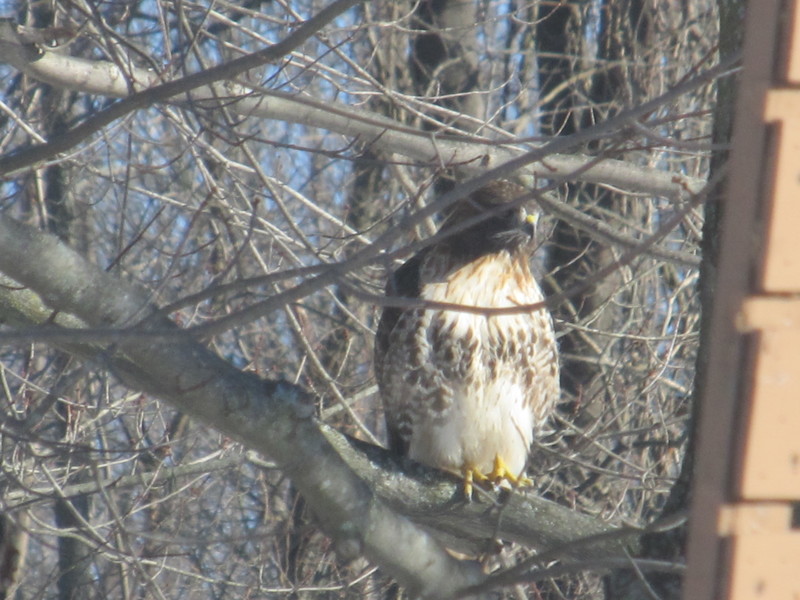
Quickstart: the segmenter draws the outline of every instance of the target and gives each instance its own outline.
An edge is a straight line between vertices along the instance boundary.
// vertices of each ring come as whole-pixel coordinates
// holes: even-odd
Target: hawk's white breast
[[[544,310],[524,313],[496,315],[454,311],[424,310],[419,316],[417,335],[419,343],[427,349],[422,362],[428,380],[439,386],[439,397],[424,397],[412,399],[419,404],[412,412],[412,431],[409,448],[410,458],[458,473],[469,467],[489,474],[496,456],[501,456],[515,474],[521,473],[524,468],[537,421],[533,405],[541,396],[547,402],[548,386],[530,389],[541,378],[529,371],[537,365],[538,342],[544,341],[546,347],[554,345],[550,318]],[[506,251],[477,259],[440,281],[430,280],[423,268],[422,298],[428,300],[478,307],[504,308],[540,302],[544,297],[525,264],[522,269]],[[554,351],[548,359],[555,360]]]

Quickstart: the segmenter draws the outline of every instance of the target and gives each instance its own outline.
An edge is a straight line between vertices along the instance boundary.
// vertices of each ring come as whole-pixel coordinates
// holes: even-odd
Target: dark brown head
[[[515,252],[529,247],[534,235],[537,212],[529,213],[523,205],[514,202],[526,194],[526,190],[519,185],[503,180],[497,180],[476,191],[468,197],[451,206],[440,229],[443,234],[452,233],[444,242],[456,251],[473,257],[505,250]]]

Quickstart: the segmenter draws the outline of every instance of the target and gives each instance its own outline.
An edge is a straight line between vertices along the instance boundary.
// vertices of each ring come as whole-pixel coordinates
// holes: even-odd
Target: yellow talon
[[[519,476],[511,471],[501,456],[496,455],[492,472],[487,477],[495,486],[500,485],[504,480],[516,487],[524,487],[532,485],[532,481],[524,475]]]
[[[464,476],[463,487],[464,495],[467,501],[469,501],[472,499],[473,485],[474,474],[474,470],[470,468],[464,468]]]
[[[469,465],[465,465],[462,469],[464,480],[463,485],[464,495],[467,500],[471,500],[473,496],[474,483],[489,483],[493,487],[500,486],[503,482],[507,482],[514,487],[524,487],[532,485],[532,481],[524,475],[519,476],[510,470],[503,458],[497,455],[494,460],[492,471],[487,475],[483,473],[476,467]]]
[[[489,481],[489,477],[485,475],[477,468],[473,466],[466,466],[462,469],[464,477],[464,481],[463,488],[465,497],[468,501],[472,499],[473,487],[473,482],[479,482],[481,483]]]

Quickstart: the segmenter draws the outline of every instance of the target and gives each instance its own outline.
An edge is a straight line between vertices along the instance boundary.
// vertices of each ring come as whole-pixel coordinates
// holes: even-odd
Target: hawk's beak
[[[527,234],[532,238],[534,237],[539,217],[539,213],[525,213],[523,220],[523,227]]]

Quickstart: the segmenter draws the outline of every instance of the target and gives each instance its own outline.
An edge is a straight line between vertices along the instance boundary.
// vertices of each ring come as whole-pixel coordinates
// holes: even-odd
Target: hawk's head
[[[505,180],[497,180],[481,188],[463,200],[451,206],[440,229],[443,234],[451,234],[446,239],[445,243],[457,251],[473,257],[505,250],[513,253],[528,250],[533,241],[538,212],[528,212],[524,206],[515,201],[524,196],[526,191],[523,187]]]

